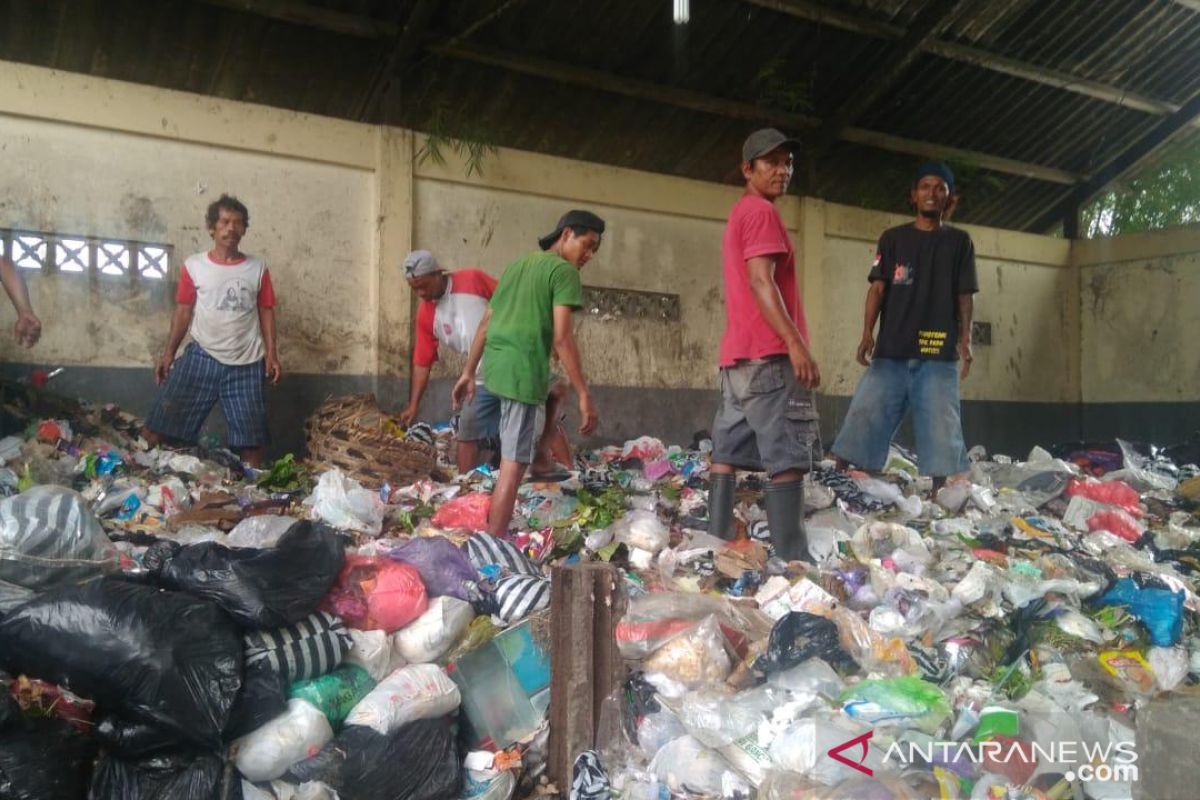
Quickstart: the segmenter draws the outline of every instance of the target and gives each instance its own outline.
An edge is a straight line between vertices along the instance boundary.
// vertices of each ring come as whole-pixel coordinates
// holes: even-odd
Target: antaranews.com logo
[[[1068,740],[1047,743],[1027,742],[1007,738],[980,742],[931,740],[922,744],[897,741],[889,745],[883,757],[883,763],[899,770],[917,764],[939,764],[970,762],[990,772],[999,765],[1025,767],[1031,771],[1043,762],[1067,767],[1063,777],[1068,781],[1135,782],[1139,779],[1138,756],[1134,743],[1129,741],[1104,743]],[[873,730],[832,747],[827,753],[829,757],[868,776],[874,776],[874,770],[866,765]]]

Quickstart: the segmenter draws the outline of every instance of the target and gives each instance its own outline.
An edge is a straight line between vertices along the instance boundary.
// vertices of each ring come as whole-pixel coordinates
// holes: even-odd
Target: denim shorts
[[[968,466],[961,421],[959,383],[959,362],[953,361],[875,358],[857,387],[842,427],[832,447],[835,455],[863,469],[877,471],[885,466],[891,441],[905,414],[911,410],[920,474],[941,478],[963,472]]]
[[[713,422],[713,462],[756,471],[766,470],[771,476],[790,470],[808,471],[822,456],[819,422],[812,391],[798,383],[786,355],[743,362],[721,369],[722,404]]]
[[[490,391],[480,382],[476,387],[474,398],[470,404],[464,407],[460,413],[456,435],[457,441],[472,442],[499,437],[501,410],[501,399]]]

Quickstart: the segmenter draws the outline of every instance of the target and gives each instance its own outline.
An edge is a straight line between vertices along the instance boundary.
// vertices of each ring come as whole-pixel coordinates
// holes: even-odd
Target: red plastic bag
[[[341,617],[350,627],[362,630],[383,630],[390,633],[407,625],[426,611],[428,603],[425,587],[417,570],[410,565],[381,557],[347,556],[334,587],[321,603],[321,609]]]
[[[1066,492],[1068,496],[1080,495],[1092,501],[1118,507],[1135,517],[1143,516],[1138,492],[1127,484],[1119,480],[1107,481],[1099,481],[1092,479],[1083,480],[1071,479],[1067,485]]]
[[[1136,543],[1141,537],[1144,531],[1140,523],[1122,508],[1114,508],[1097,511],[1088,518],[1087,523],[1089,531],[1105,530],[1131,543]]]
[[[451,500],[442,506],[434,515],[431,521],[434,526],[443,529],[460,529],[474,531],[484,531],[488,529],[488,518],[491,502],[490,493],[470,493]]]

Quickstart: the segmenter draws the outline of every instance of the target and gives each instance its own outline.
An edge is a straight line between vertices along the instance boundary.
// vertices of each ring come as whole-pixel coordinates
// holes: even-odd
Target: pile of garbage
[[[685,448],[647,437],[581,454],[569,481],[522,485],[509,537],[484,535],[494,473],[486,466],[452,480],[366,487],[337,469],[318,471],[289,455],[258,471],[210,441],[189,452],[148,448],[132,415],[23,389],[2,410],[23,432],[0,440],[0,730],[0,798],[166,798],[499,800],[555,793],[575,797],[875,798],[1128,797],[1137,718],[1149,699],[1200,683],[1195,573],[1200,566],[1200,451],[1195,441],[1165,452],[1125,442],[1037,449],[1023,462],[973,451],[971,473],[936,492],[900,447],[879,476],[837,470],[829,461],[808,476],[805,493],[810,560],[786,563],[774,557],[761,500],[762,475],[742,475],[732,543],[706,534],[710,441],[701,433]],[[603,707],[596,749],[578,754],[571,786],[547,783],[551,566],[607,561],[621,577],[628,609],[614,631],[629,677]],[[445,425],[394,431],[434,444],[449,475],[453,433]]]
[[[624,529],[631,560],[646,566],[629,576],[630,608],[615,633],[631,677],[605,705],[596,749],[574,765],[580,796],[771,798],[1130,798],[1138,778],[1138,719],[1152,699],[1170,693],[1195,693],[1200,680],[1197,581],[1200,558],[1200,439],[1167,452],[1126,442],[1036,449],[1022,462],[973,450],[970,474],[935,491],[908,453],[896,448],[881,476],[837,471],[831,461],[809,475],[805,494],[810,562],[785,564],[772,557],[764,513],[749,490],[736,513],[746,538],[726,544],[690,527],[704,500],[699,484],[689,480],[675,496],[656,483],[656,517],[680,524],[649,531],[650,517],[638,518],[636,540]],[[748,476],[744,489],[758,489],[759,476]]]

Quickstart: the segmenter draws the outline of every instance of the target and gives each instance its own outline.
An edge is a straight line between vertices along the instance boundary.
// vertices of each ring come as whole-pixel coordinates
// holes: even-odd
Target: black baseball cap
[[[748,162],[760,157],[784,145],[788,145],[793,149],[797,148],[800,144],[798,139],[787,136],[773,127],[756,131],[749,135],[743,144],[742,155],[743,161]]]
[[[538,239],[538,244],[542,250],[548,250],[560,236],[562,231],[568,227],[591,230],[601,235],[605,232],[605,221],[594,213],[584,210],[571,210],[562,216],[552,232]]]

